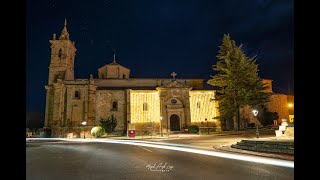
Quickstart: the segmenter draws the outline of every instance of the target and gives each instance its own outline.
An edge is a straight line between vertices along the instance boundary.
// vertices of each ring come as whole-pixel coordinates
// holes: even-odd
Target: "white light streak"
[[[294,161],[285,160],[277,159],[262,157],[247,155],[240,154],[236,154],[220,152],[204,150],[191,148],[172,146],[177,144],[168,143],[152,142],[141,141],[131,140],[122,140],[100,139],[78,139],[56,138],[27,138],[26,141],[38,141],[36,140],[55,141],[59,140],[62,141],[73,141],[94,142],[107,143],[122,144],[140,146],[156,148],[161,149],[165,149],[179,151],[192,153],[205,155],[224,158],[238,160],[253,162],[272,165],[285,167],[294,168]],[[180,145],[178,146],[182,146],[184,145]]]

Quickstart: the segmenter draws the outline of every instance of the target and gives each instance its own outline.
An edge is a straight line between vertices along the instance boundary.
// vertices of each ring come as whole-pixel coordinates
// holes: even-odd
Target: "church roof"
[[[164,84],[158,87],[163,88],[190,88],[190,86],[186,85],[186,81],[184,84],[179,82],[174,79],[174,81],[173,79],[170,83]]]
[[[129,89],[136,90],[156,90],[156,87],[151,87],[147,86],[149,87],[97,87],[97,90],[125,90]]]
[[[114,61],[108,64],[106,64],[100,67],[99,69],[106,67],[104,66],[114,65],[119,66],[126,69],[131,70],[128,68],[123,66],[116,62],[115,56],[114,54],[113,60]]]

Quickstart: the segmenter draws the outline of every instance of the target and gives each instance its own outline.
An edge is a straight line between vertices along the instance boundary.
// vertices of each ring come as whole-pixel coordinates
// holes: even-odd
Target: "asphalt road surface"
[[[198,179],[257,179],[261,180],[266,179],[294,179],[294,169],[292,168],[251,162],[197,154],[186,152],[148,147],[119,144],[84,142],[43,142],[41,143],[26,143],[30,144],[26,149],[26,179],[29,180],[84,180],[129,179],[187,179],[185,180]]]

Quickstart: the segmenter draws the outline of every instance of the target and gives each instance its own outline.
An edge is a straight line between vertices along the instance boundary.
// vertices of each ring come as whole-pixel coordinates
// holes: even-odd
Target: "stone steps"
[[[294,154],[294,142],[292,141],[271,141],[253,140],[243,140],[239,142],[230,146],[233,148],[234,148],[246,150],[262,152],[277,153],[290,154]]]

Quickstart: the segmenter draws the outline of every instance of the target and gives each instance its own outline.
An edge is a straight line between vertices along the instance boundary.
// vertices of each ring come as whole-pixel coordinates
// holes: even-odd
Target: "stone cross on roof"
[[[172,72],[171,75],[173,78],[173,80],[175,80],[175,76],[178,75],[174,72]]]

